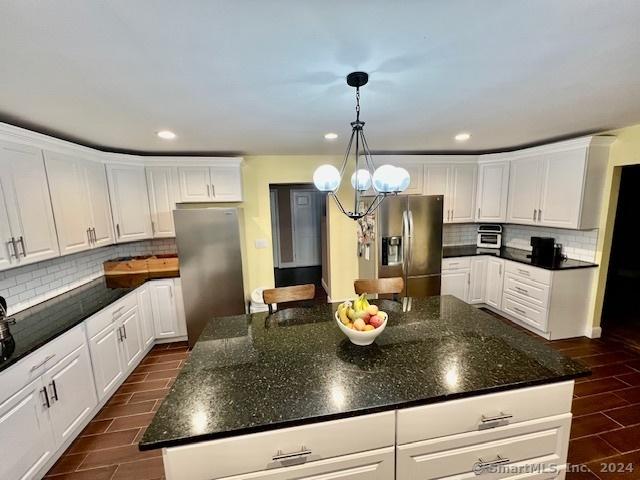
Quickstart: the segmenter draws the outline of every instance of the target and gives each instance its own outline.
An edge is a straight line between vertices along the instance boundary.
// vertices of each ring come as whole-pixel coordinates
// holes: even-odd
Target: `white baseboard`
[[[330,291],[326,282],[324,278],[321,278],[321,284],[327,295],[329,298],[330,292]]]
[[[593,339],[600,338],[602,334],[602,328],[598,326],[599,327],[587,327],[585,331],[585,336],[586,336]]]
[[[174,337],[169,338],[157,339],[155,340],[155,344],[161,344],[177,342],[184,341],[188,340],[188,338],[185,334],[184,336]]]

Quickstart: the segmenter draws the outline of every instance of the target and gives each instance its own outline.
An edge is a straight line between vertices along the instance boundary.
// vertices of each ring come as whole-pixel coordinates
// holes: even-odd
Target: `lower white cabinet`
[[[155,280],[148,283],[151,300],[155,333],[155,337],[159,339],[176,337],[181,335],[181,328],[178,316],[174,279],[164,279],[162,280]]]
[[[486,286],[487,258],[482,256],[471,259],[471,265],[469,277],[470,278],[468,303],[473,304],[485,303]]]
[[[471,262],[470,257],[458,257],[460,258],[443,259],[442,263],[441,284],[441,295],[452,295],[465,302],[469,302],[469,293],[471,280],[470,273]]]
[[[98,398],[102,399],[110,393],[124,380],[124,372],[122,356],[122,351],[120,345],[120,333],[115,324],[112,324],[89,340],[90,344],[91,355],[93,362],[93,371]]]
[[[93,413],[93,409],[97,404],[97,400],[88,350],[85,343],[43,375],[43,380],[50,411],[52,425],[56,443],[61,444],[75,436],[77,430]]]
[[[3,459],[0,463],[0,479],[17,479],[24,480],[34,478],[36,474],[52,456],[56,449],[50,424],[49,413],[44,400],[42,379],[38,378],[21,389],[5,401],[0,404],[0,448],[4,452]]]
[[[504,260],[493,257],[487,257],[486,278],[485,301],[487,305],[499,309],[502,307],[503,283],[504,275]]]
[[[140,287],[136,290],[140,317],[141,335],[141,340],[143,345],[143,349],[145,349],[153,343],[155,339],[153,313],[149,285],[145,284]]]
[[[132,370],[141,358],[142,354],[142,347],[140,321],[138,306],[124,313],[118,322],[121,324],[121,341],[123,352],[124,367],[126,371]]]

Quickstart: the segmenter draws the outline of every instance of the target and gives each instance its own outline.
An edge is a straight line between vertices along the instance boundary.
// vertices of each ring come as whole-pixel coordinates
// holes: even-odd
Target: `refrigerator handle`
[[[403,277],[407,277],[406,276],[408,256],[409,234],[410,236],[409,225],[409,221],[407,211],[403,211],[402,216],[402,252],[403,256],[402,261],[402,269]],[[406,282],[406,278],[404,279]]]
[[[412,212],[410,209],[408,212],[408,254],[407,267],[407,271],[409,271],[409,266],[412,261],[413,239],[413,233],[414,225]]]

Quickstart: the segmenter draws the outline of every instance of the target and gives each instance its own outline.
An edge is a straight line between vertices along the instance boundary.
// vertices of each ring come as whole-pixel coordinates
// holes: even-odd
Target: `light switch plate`
[[[256,239],[255,242],[255,248],[260,249],[264,249],[268,247],[268,241],[265,239]]]

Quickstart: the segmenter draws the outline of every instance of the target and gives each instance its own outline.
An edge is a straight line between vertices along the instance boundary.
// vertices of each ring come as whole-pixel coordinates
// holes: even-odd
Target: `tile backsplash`
[[[477,240],[477,232],[478,224],[445,224],[443,227],[443,245],[449,246],[456,245],[475,245]]]
[[[530,236],[536,236],[551,237],[555,238],[555,242],[563,245],[563,253],[570,258],[580,260],[591,262],[595,262],[598,234],[598,230],[572,230],[530,226],[516,225],[503,225],[503,245],[505,246],[527,250],[531,250],[530,241]]]
[[[103,261],[118,257],[140,255],[176,253],[175,239],[167,238],[142,241],[108,246],[75,254],[64,256],[41,262],[0,272],[0,295],[6,298],[10,315],[84,284],[98,277],[103,275]]]

